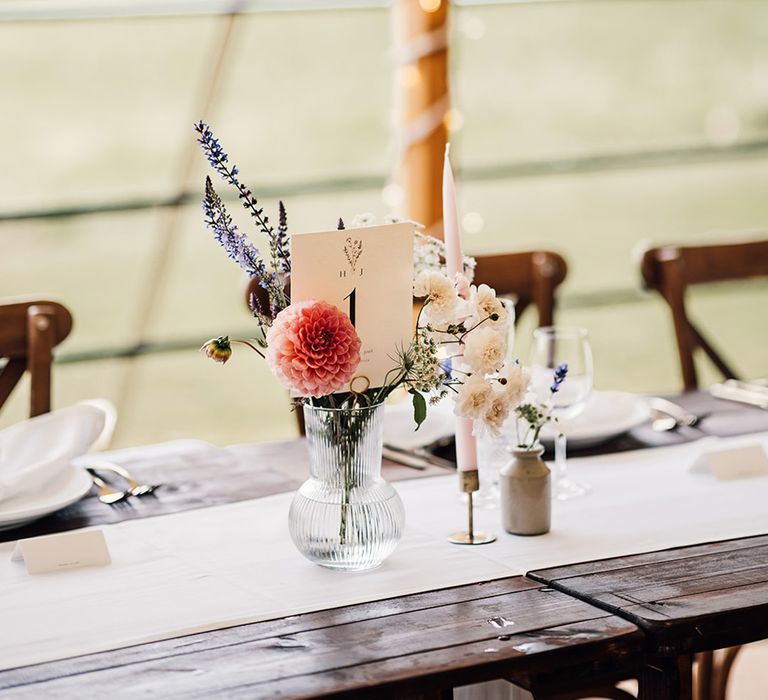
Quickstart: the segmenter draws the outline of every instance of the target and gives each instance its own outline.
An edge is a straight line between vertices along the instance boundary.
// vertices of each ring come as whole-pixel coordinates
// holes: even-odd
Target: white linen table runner
[[[593,492],[585,497],[554,504],[552,532],[540,537],[513,537],[502,532],[497,510],[476,510],[476,526],[500,535],[495,544],[473,547],[449,545],[446,535],[465,526],[466,506],[460,502],[456,478],[450,475],[397,483],[406,507],[407,531],[396,552],[378,570],[348,574],[322,569],[304,560],[292,546],[286,525],[291,493],[226,505],[127,522],[103,527],[114,562],[110,566],[29,576],[22,564],[11,560],[14,542],[0,544],[0,670],[230,626],[519,574],[539,568],[768,532],[768,476],[726,482],[688,471],[695,457],[704,450],[759,443],[768,449],[768,433],[727,439],[707,439],[685,445],[569,460],[574,479],[591,484]]]

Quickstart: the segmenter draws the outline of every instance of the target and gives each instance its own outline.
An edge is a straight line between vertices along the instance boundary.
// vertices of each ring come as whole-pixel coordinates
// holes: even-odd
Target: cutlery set
[[[388,460],[417,470],[425,470],[431,466],[435,466],[455,471],[456,465],[450,461],[434,454],[426,447],[422,447],[410,449],[403,448],[390,445],[384,445],[382,453],[383,457]]]
[[[764,380],[756,380],[749,382],[733,379],[729,379],[721,383],[715,384],[710,388],[711,395],[717,398],[738,402],[764,409],[768,409],[768,381]]]
[[[435,454],[435,450],[450,445],[454,439],[453,434],[439,438],[425,445],[408,448],[386,443],[383,447],[383,457],[388,460],[404,466],[419,470],[425,470],[432,466],[444,468],[452,471],[456,471],[456,464]]]
[[[126,504],[128,497],[141,497],[153,494],[162,484],[139,484],[125,468],[111,462],[99,461],[93,462],[86,468],[90,475],[95,486],[99,489],[97,497],[103,503],[110,505],[117,505]],[[128,488],[120,489],[116,488],[110,483],[101,478],[100,473],[109,472],[126,482]]]

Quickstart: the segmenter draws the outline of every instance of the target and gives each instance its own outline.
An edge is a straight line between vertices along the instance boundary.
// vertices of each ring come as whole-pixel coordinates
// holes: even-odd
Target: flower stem
[[[247,346],[253,350],[263,358],[266,356],[254,345],[250,342],[245,340],[239,339],[230,339],[230,343],[237,343],[242,344]]]

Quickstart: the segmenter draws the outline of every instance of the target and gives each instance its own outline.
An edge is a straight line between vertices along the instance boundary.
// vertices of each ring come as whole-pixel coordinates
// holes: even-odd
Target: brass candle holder
[[[477,469],[472,471],[459,471],[460,487],[461,491],[467,493],[468,499],[468,527],[467,531],[462,531],[451,534],[448,539],[452,543],[466,545],[478,545],[487,544],[493,542],[497,539],[496,535],[479,532],[474,532],[473,503],[473,493],[479,489],[479,477]]]

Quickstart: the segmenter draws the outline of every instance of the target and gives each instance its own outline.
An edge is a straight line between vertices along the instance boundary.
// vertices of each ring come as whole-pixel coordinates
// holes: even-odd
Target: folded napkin
[[[106,413],[103,409],[94,405],[78,404],[23,421],[0,431],[0,503],[38,489],[62,474],[74,457],[84,454],[104,430]]]

